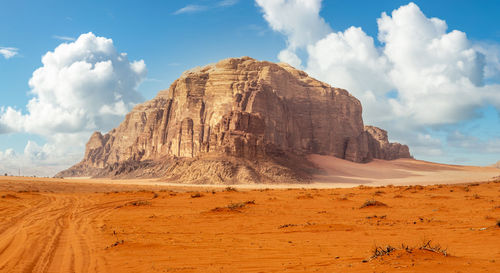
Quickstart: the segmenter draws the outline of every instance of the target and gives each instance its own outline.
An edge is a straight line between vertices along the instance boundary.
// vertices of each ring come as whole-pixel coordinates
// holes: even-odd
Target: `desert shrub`
[[[371,257],[362,261],[367,262],[370,260],[375,259],[379,257],[389,255],[393,252],[399,250],[405,251],[411,254],[415,249],[429,251],[447,256],[449,255],[446,248],[442,248],[439,244],[432,244],[431,240],[423,241],[421,245],[416,247],[411,247],[402,243],[400,248],[391,247],[393,246],[389,245],[384,247],[376,246],[373,248]]]
[[[283,224],[285,225],[281,225],[277,228],[280,229],[289,227],[293,227],[298,225],[296,224]]]
[[[7,195],[2,195],[1,198],[14,199],[19,199],[19,197],[15,195],[11,194],[5,194]]]
[[[239,191],[235,188],[233,187],[229,187],[229,186],[225,188],[224,191],[229,192],[236,192]]]
[[[227,206],[227,208],[232,209],[230,210],[240,209],[238,208],[243,208],[247,205],[250,204],[255,204],[255,201],[253,200],[249,201],[236,203],[232,203]]]
[[[193,193],[195,194],[191,194],[191,198],[199,198],[203,196],[201,193]]]
[[[379,201],[373,200],[368,200],[359,208],[372,207],[384,207],[388,206],[386,204]]]
[[[424,241],[420,247],[417,249],[424,250],[425,250],[437,253],[443,254],[444,256],[448,256],[447,250],[445,247],[444,249],[438,244],[431,245],[431,240],[428,241]]]
[[[136,206],[142,206],[151,205],[151,202],[150,202],[146,200],[138,200],[140,201],[135,201],[127,203],[127,205]]]
[[[392,252],[396,250],[397,249],[389,245],[385,246],[387,247],[383,247],[375,246],[373,250],[372,249],[372,254],[371,258],[373,259],[378,257],[388,255]]]
[[[214,212],[223,211],[225,210],[236,211],[237,211],[240,209],[245,207],[250,204],[255,204],[255,202],[254,200],[250,200],[248,201],[235,203],[231,203],[225,207],[217,207],[211,210]]]

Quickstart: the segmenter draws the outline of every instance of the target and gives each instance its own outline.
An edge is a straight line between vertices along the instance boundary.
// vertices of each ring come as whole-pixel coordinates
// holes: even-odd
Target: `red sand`
[[[467,185],[358,187],[345,189],[289,189],[224,191],[220,188],[170,187],[100,184],[107,181],[89,180],[85,183],[62,182],[58,179],[2,178],[0,184],[0,272],[341,272],[500,272],[500,228],[495,225],[500,218],[500,183],[488,183]],[[398,249],[388,255],[370,259],[374,247],[394,246]],[[430,239],[432,247],[438,244],[447,250],[447,254],[417,249]],[[366,200],[382,201],[386,206],[362,207]],[[400,249],[402,244],[413,247],[412,253]]]

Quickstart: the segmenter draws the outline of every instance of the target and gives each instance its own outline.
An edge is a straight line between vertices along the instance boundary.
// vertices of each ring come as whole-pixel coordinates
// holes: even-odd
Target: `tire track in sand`
[[[97,230],[96,221],[100,221],[115,208],[117,204],[123,203],[130,200],[97,203],[87,196],[56,194],[43,194],[43,199],[35,205],[11,217],[9,221],[0,225],[0,272],[72,272],[81,273],[106,271],[104,258],[96,254],[103,246],[96,241],[95,234]]]

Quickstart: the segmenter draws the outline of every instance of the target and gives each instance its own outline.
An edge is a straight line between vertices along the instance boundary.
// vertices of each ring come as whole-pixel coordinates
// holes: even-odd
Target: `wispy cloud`
[[[18,55],[19,48],[7,47],[0,47],[0,55],[1,55],[6,59],[12,58],[13,57],[17,55]]]
[[[180,9],[179,9],[172,14],[176,15],[190,13],[194,13],[206,10],[208,8],[207,6],[199,5],[188,5],[184,7]]]
[[[148,82],[164,82],[164,81],[159,79],[153,78],[147,78],[143,81]]]
[[[266,32],[268,32],[268,29],[264,27],[254,24],[249,24],[247,28],[248,30],[253,31],[259,36],[261,36],[265,35]]]
[[[240,1],[238,0],[223,0],[219,2],[218,3],[217,5],[221,7],[227,7],[235,5]]]
[[[53,35],[52,37],[55,39],[66,41],[74,41],[77,40],[73,37],[65,36]]]
[[[230,7],[235,5],[240,1],[238,0],[222,0],[215,3],[212,5],[201,5],[191,4],[177,10],[173,13],[175,15],[192,13],[196,13],[212,9],[219,8],[225,8]]]

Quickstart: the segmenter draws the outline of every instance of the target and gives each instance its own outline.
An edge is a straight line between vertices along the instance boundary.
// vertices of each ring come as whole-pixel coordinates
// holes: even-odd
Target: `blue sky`
[[[418,9],[407,8],[410,14],[421,12],[425,15],[424,19],[435,17],[445,21],[447,26],[446,34],[454,30],[462,31],[467,37],[457,38],[457,43],[465,43],[459,51],[441,48],[456,64],[469,48],[482,53],[487,61],[478,70],[490,69],[489,75],[483,77],[483,83],[473,92],[453,81],[447,94],[455,98],[448,103],[458,105],[446,110],[439,121],[443,105],[430,103],[428,111],[438,116],[417,114],[407,115],[401,113],[401,108],[419,112],[429,99],[428,94],[411,96],[412,87],[393,79],[380,85],[380,92],[334,77],[342,64],[350,69],[340,71],[350,75],[360,82],[371,82],[356,74],[358,60],[339,60],[328,64],[328,69],[318,68],[322,55],[341,54],[341,51],[323,50],[349,44],[346,30],[353,26],[362,28],[353,32],[361,37],[372,37],[376,61],[389,59],[392,63],[384,75],[393,75],[404,62],[393,59],[387,45],[397,41],[379,39],[380,27],[377,23],[383,11],[389,15],[388,28],[398,25],[391,13],[401,7],[408,7],[409,1],[329,1],[311,0],[313,7],[309,11],[300,7],[302,1],[296,0],[262,2],[249,0],[219,1],[214,0],[180,1],[0,1],[0,52],[14,52],[14,57],[0,56],[0,115],[6,120],[6,112],[9,107],[21,115],[19,120],[9,120],[3,131],[0,123],[0,172],[9,172],[13,169],[22,168],[26,174],[51,175],[57,170],[76,163],[83,155],[83,144],[93,130],[109,130],[117,125],[124,114],[116,110],[105,123],[87,123],[80,130],[76,127],[70,132],[60,130],[60,126],[46,130],[26,125],[16,127],[15,122],[23,122],[29,114],[28,102],[48,90],[28,84],[35,70],[45,66],[40,59],[48,52],[53,51],[62,43],[72,43],[82,35],[91,32],[94,36],[112,39],[112,48],[127,54],[127,63],[144,60],[144,69],[127,71],[138,77],[124,93],[136,96],[124,99],[125,107],[152,98],[159,90],[166,89],[184,70],[214,62],[227,57],[248,56],[262,60],[295,62],[278,54],[284,50],[298,57],[301,62],[294,65],[314,76],[333,85],[347,88],[362,101],[365,111],[365,122],[386,128],[391,139],[408,143],[415,158],[454,164],[486,165],[500,160],[500,127],[498,95],[499,69],[497,58],[500,46],[500,20],[497,15],[500,5],[500,1],[414,1]],[[382,113],[377,107],[386,103],[394,108],[393,112]],[[434,68],[449,65],[443,59],[436,65],[429,59]],[[484,92],[484,98],[476,101],[473,93]],[[308,27],[312,29],[314,40],[308,40]],[[452,87],[465,89],[455,94]],[[479,61],[471,61],[472,71]],[[451,81],[455,80],[454,72],[449,72]],[[378,100],[369,101],[372,92]],[[314,4],[320,4],[320,9],[316,12]],[[308,26],[300,26],[301,18]],[[77,142],[69,146],[69,139]],[[332,33],[329,40],[321,41]],[[460,76],[472,78],[469,74]],[[397,103],[389,102],[390,97]],[[460,56],[450,56],[454,52]],[[474,101],[468,104],[462,101]]]

